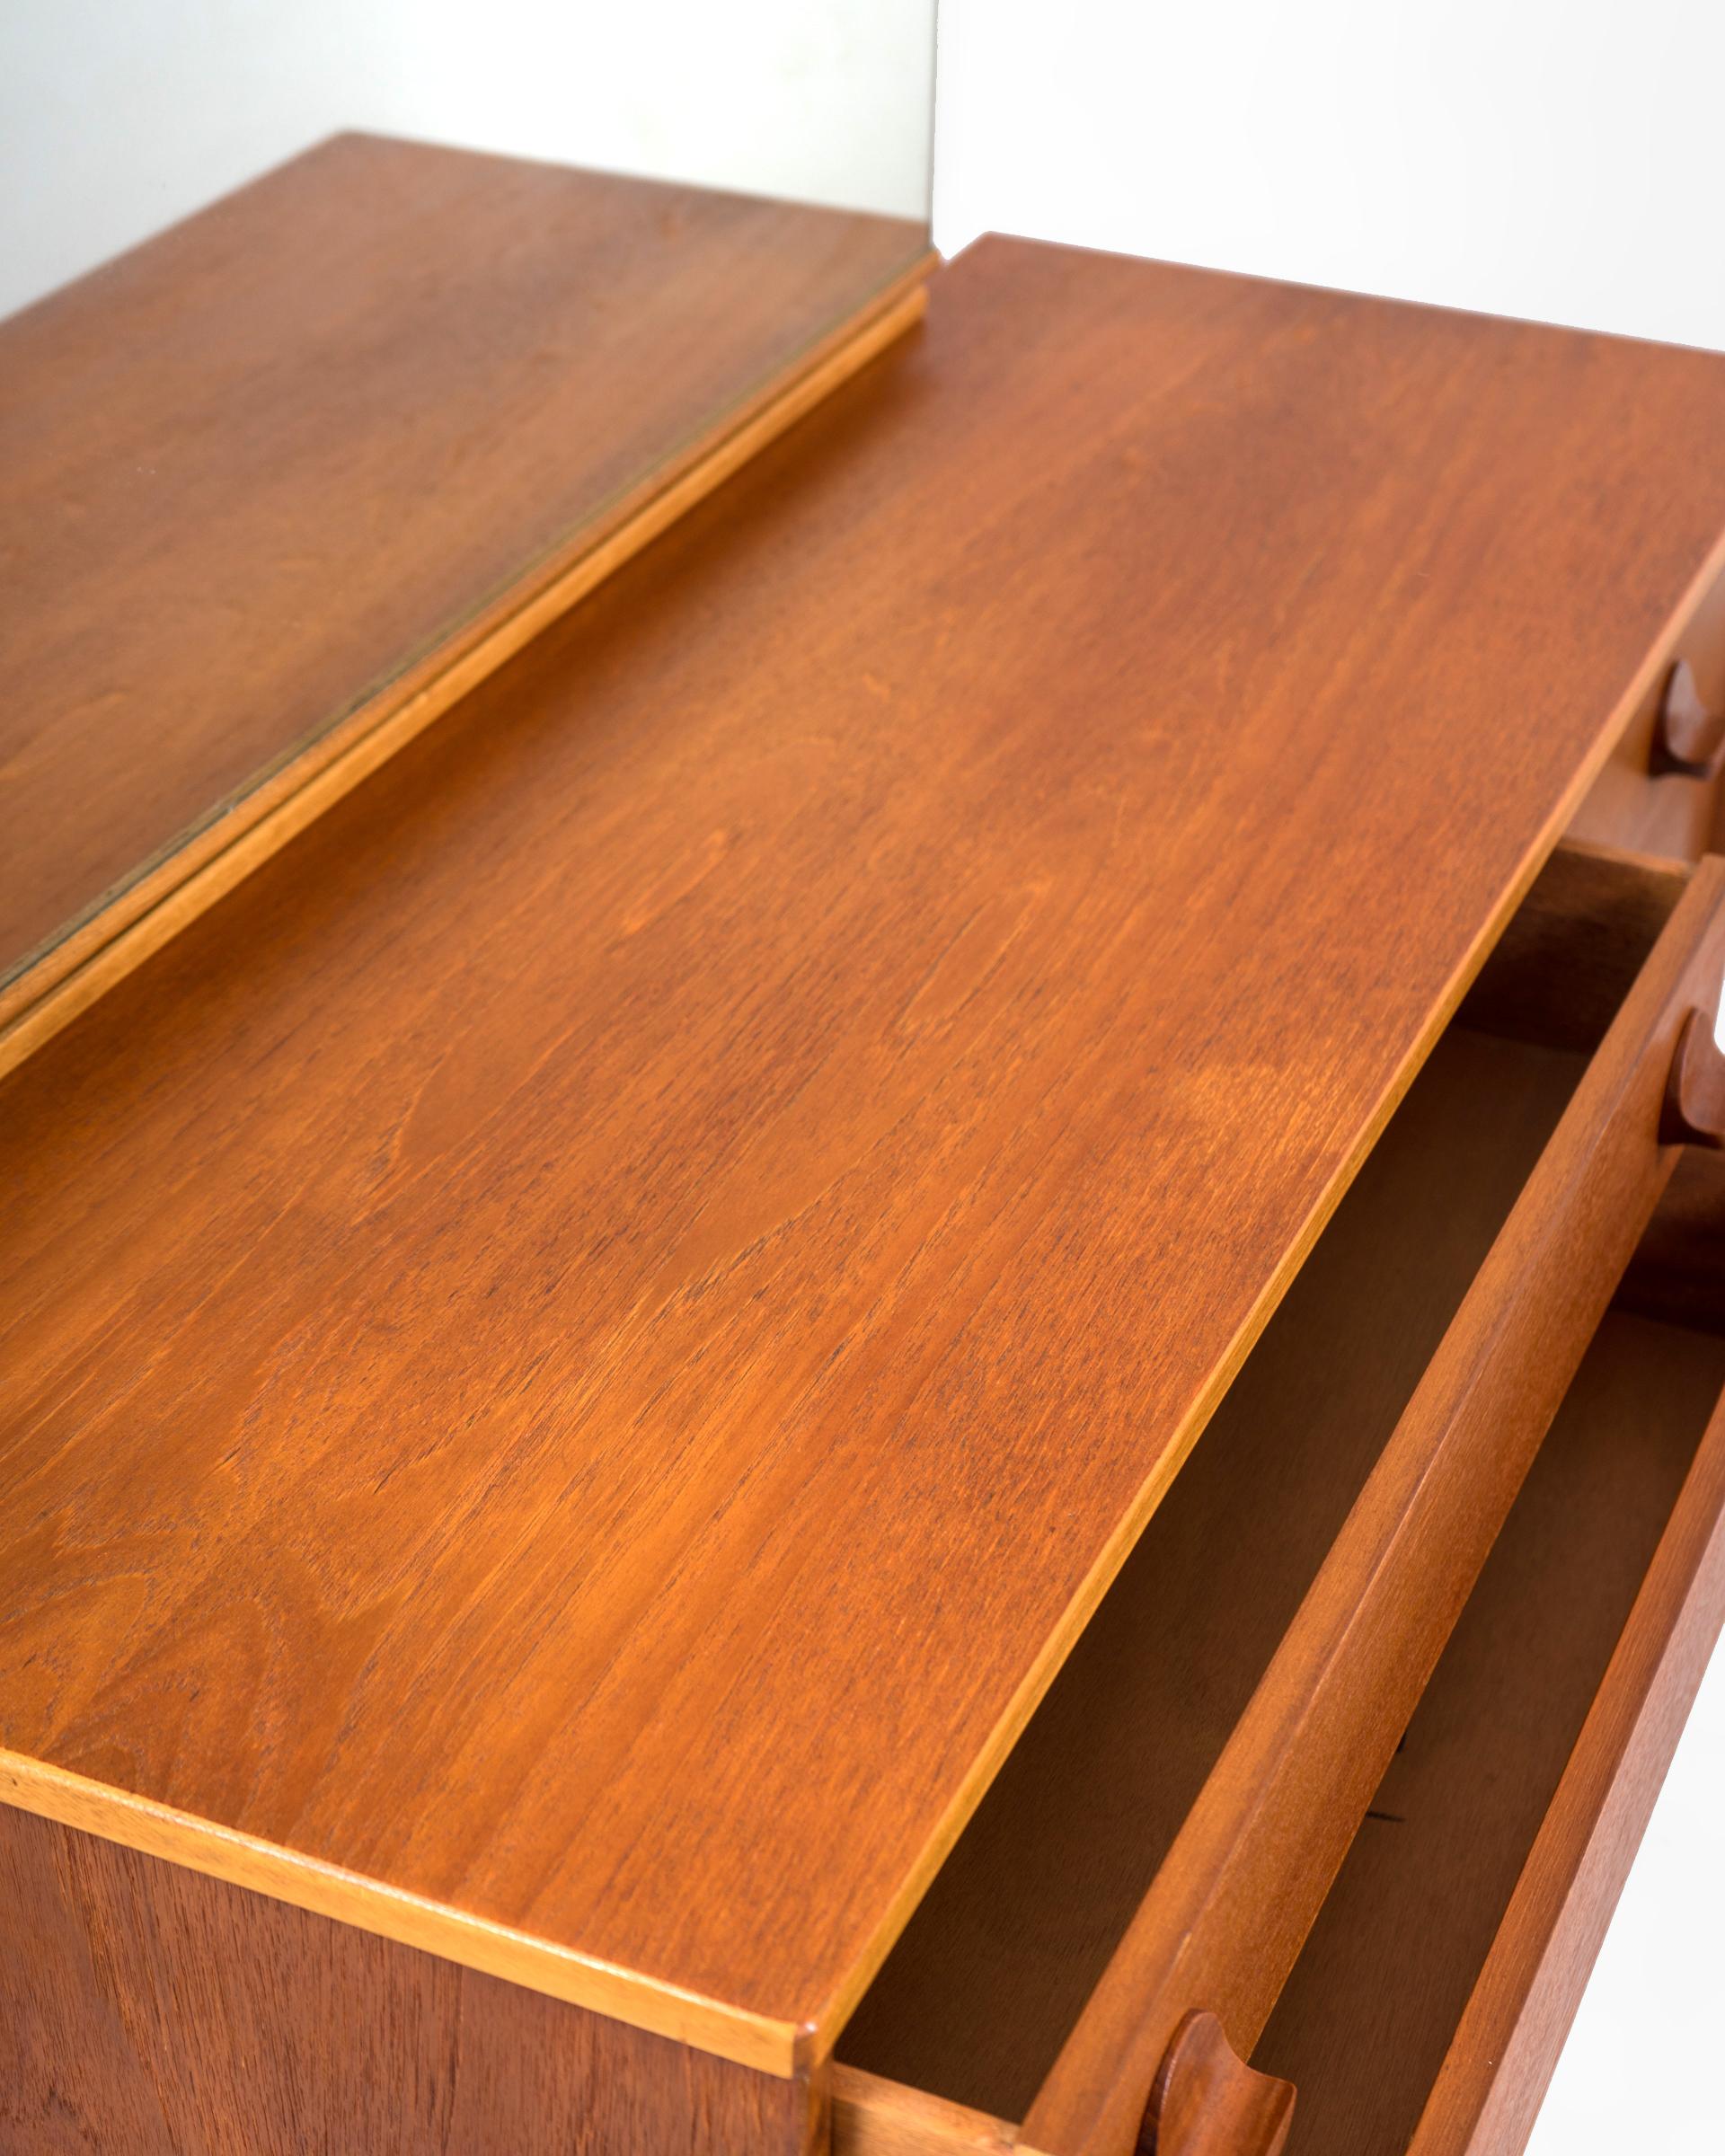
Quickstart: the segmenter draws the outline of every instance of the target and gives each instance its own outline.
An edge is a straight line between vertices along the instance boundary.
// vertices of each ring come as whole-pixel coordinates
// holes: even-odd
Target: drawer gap
[[[1694,1329],[1725,1334],[1725,1154],[1692,1149],[1679,1160],[1619,1291],[1618,1300],[1624,1307]]]
[[[1597,1047],[1689,884],[1692,870],[1688,862],[1651,858],[1607,846],[1570,842],[1557,847],[1508,925],[1462,1005],[1460,1022],[1477,1030],[1591,1051]]]

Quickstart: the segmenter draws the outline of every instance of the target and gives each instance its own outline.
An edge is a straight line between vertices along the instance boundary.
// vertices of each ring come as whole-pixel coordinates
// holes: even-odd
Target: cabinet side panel
[[[823,2126],[809,2082],[768,2077],[462,1966],[21,1811],[0,1806],[0,2156],[473,2156],[799,2155]]]

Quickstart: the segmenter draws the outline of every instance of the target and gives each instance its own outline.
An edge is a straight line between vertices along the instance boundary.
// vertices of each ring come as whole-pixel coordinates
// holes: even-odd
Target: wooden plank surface
[[[0,1806],[0,2150],[7,2156],[634,2156],[670,2149],[698,2156],[796,2156],[824,2143],[818,2099],[809,2081],[773,2078],[411,1948],[45,1819]]]
[[[1725,474],[1694,449],[1725,426],[1725,360],[1019,243],[986,242],[942,277],[926,333],[865,374],[0,1087],[1,1726],[13,1798],[123,1838],[166,1817],[188,1864],[291,1863],[334,1910],[378,1931],[445,1905],[457,1959],[482,1932],[518,1977],[783,2072],[828,2045],[1139,1530],[1513,899],[1561,827],[1725,528]]]
[[[0,987],[0,1077],[17,1065],[376,769],[836,387],[921,321],[927,299],[918,273],[909,290],[894,287],[884,305],[825,342],[790,381],[776,381],[686,463],[673,459],[479,614],[456,636],[384,685],[180,843]]]
[[[0,711],[0,1026],[323,764],[397,704],[426,705],[456,655],[491,654],[526,592],[542,591],[764,402],[927,253],[915,225],[352,134],[336,137],[0,326],[0,538],[8,685]]]

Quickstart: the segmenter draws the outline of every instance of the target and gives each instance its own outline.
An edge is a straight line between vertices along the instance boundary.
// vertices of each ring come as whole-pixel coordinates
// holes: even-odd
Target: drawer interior
[[[1407,2147],[1725,1382],[1725,1339],[1614,1309],[1597,1335],[1457,1624],[1254,2053],[1253,2064],[1294,2082],[1298,2091],[1288,2151],[1363,2156]]]
[[[1594,963],[1591,1021],[1542,1023],[1539,996],[1577,906],[1547,882],[1417,1079],[841,2038],[840,2062],[1006,2120],[1022,2119],[1209,1774],[1574,1090],[1595,1043],[1676,897],[1611,873],[1606,897],[1587,862],[1579,875],[1596,918],[1583,942]],[[1504,1823],[1470,1931],[1440,1971],[1451,1991],[1491,1931],[1490,1898],[1514,1872],[1586,1704],[1725,1370],[1725,1341],[1627,1315],[1614,1319],[1587,1368],[1597,1410],[1575,1409],[1581,1435],[1555,1447],[1517,1533],[1535,1557],[1570,1531],[1552,1508],[1594,1504],[1593,1485],[1561,1462],[1626,1455],[1621,1498],[1608,1474],[1583,1527],[1607,1539],[1573,1584],[1588,1618],[1550,1616],[1552,1668],[1541,1677],[1540,1716],[1519,1715],[1505,1760],[1480,1752],[1480,1775],[1503,1799]],[[1316,1996],[1331,1988],[1314,1964],[1306,2013],[1292,1984],[1265,2043],[1302,2054],[1274,2067],[1302,2085],[1329,2040]],[[1362,2001],[1384,1980],[1373,1941],[1340,1931],[1332,1951],[1354,1968]],[[1623,1442],[1623,1425],[1655,1364],[1664,1430]],[[1443,1901],[1449,1886],[1411,1864],[1394,1905],[1411,1924],[1423,1892]],[[1368,1819],[1355,1856],[1391,1835],[1387,1857],[1424,1847],[1403,1825]],[[1410,1748],[1376,1810],[1413,1817],[1401,1783],[1424,1752]],[[1455,2016],[1436,1978],[1420,1995],[1437,2025]],[[1455,1736],[1443,1752],[1452,1776],[1466,1764]]]

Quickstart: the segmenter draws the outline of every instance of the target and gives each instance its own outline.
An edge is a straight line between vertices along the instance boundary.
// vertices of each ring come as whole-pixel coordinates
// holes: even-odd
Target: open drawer
[[[1725,954],[1725,862],[1683,873],[1579,848],[1556,857],[1414,1084],[845,2033],[835,2066],[834,2148],[858,2156],[1026,2147],[1057,2155],[1254,2156],[1282,2144],[1326,2155],[1517,2147],[1529,2125],[1725,1608],[1725,1301],[1686,1287],[1683,1259],[1714,1232],[1725,1254],[1725,1188],[1688,1180],[1676,1222],[1660,1206],[1676,1166],[1725,1127],[1725,1066],[1711,1042]]]

